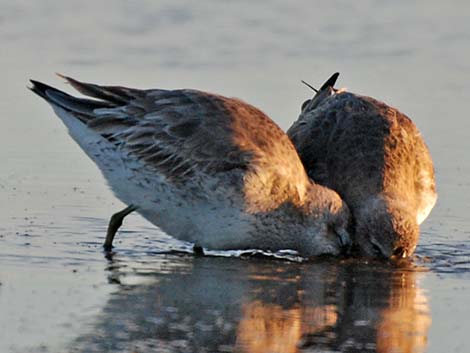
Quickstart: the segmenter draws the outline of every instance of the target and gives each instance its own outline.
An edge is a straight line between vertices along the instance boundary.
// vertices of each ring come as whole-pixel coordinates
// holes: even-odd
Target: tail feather
[[[134,98],[135,91],[131,89],[117,86],[102,86],[94,84],[82,82],[67,76],[56,74],[60,77],[64,79],[73,86],[76,90],[85,95],[102,100],[113,103],[116,105],[123,105],[128,104],[129,100]]]
[[[38,81],[30,80],[33,86],[28,88],[51,104],[58,106],[66,110],[79,115],[80,120],[88,120],[89,118],[94,116],[94,110],[98,108],[112,108],[117,106],[115,104],[103,101],[94,100],[83,98],[77,98],[55,88]]]
[[[48,97],[46,92],[49,91],[51,92],[64,93],[56,89],[41,82],[34,80],[31,79],[30,81],[32,85],[31,87],[28,87],[29,89],[44,99],[48,101],[52,100],[50,99],[52,98]]]
[[[339,76],[339,72],[335,72],[322,86],[319,91],[322,91],[328,88],[329,87],[334,88],[334,86]]]

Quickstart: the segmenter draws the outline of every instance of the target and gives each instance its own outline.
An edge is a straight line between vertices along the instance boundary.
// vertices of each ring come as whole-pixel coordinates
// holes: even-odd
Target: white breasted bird
[[[99,167],[116,196],[130,207],[112,216],[104,246],[107,250],[111,249],[114,236],[126,215],[135,210],[171,236],[208,249],[261,249],[275,251],[282,249],[292,249],[307,257],[323,254],[337,255],[349,247],[350,239],[347,229],[350,216],[348,208],[335,191],[315,183],[310,180],[294,147],[286,134],[260,110],[240,100],[190,89],[170,90],[156,89],[144,90],[113,86],[101,86],[82,82],[63,76],[78,91],[93,98],[77,98],[37,81],[32,81],[31,90],[46,100],[66,126],[70,135]]]

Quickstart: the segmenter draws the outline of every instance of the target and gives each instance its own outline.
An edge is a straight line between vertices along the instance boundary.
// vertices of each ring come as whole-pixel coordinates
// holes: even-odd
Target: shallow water
[[[51,0],[36,2],[0,0],[0,71],[3,82],[0,88],[0,161],[0,352],[232,352],[366,352],[468,352],[470,275],[469,158],[470,143],[466,101],[470,93],[469,75],[470,31],[468,2],[402,1],[323,2],[243,1],[232,2],[112,1],[70,3]],[[171,252],[189,249],[189,245],[174,241],[137,215],[129,216],[117,237],[115,255],[107,259],[100,249],[109,216],[124,206],[114,198],[96,167],[69,137],[48,106],[25,89],[29,77],[67,88],[52,74],[57,71],[86,80],[140,87],[192,87],[238,97],[260,107],[285,129],[297,118],[301,102],[311,94],[299,82],[302,78],[317,86],[334,71],[342,72],[339,83],[358,93],[370,94],[400,108],[417,122],[435,159],[439,201],[425,225],[413,264],[399,267],[354,261],[320,260],[311,263],[247,257],[238,258],[196,257]]]

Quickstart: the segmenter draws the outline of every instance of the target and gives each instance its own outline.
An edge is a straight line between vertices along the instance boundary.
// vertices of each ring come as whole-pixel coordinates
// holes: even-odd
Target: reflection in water
[[[209,258],[184,258],[171,256],[157,261],[158,272],[151,272],[149,268],[156,264],[146,264],[146,268],[133,269],[121,268],[116,260],[111,266],[110,279],[120,283],[118,289],[111,297],[88,334],[71,343],[71,351],[96,352],[106,351],[121,352],[141,352],[154,351],[177,352],[244,352],[257,353],[314,351],[319,350],[350,352],[421,352],[425,350],[427,334],[430,324],[427,300],[418,283],[419,272],[382,265],[354,263],[325,262],[304,264],[276,261]],[[137,279],[140,284],[130,284]]]
[[[238,326],[237,337],[237,350],[245,352],[252,352],[256,353],[267,352],[296,352],[300,342],[305,335],[311,335],[317,333],[321,333],[327,328],[334,325],[337,319],[336,307],[333,305],[327,305],[319,307],[297,307],[289,309],[285,309],[278,305],[255,301],[249,303],[244,306],[241,320]]]
[[[427,333],[431,323],[426,295],[416,286],[415,274],[411,272],[402,273],[395,279],[397,283],[392,288],[389,303],[389,307],[382,310],[377,329],[377,351],[382,352],[419,352],[424,351],[427,341]]]

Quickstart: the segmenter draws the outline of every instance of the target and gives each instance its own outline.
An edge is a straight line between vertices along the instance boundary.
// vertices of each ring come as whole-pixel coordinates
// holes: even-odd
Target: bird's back
[[[393,198],[397,201],[412,208],[419,224],[426,218],[435,203],[436,197],[433,166],[429,152],[417,128],[409,118],[394,108],[372,98],[345,92],[336,93],[332,91],[332,95],[323,100],[311,111],[307,105],[294,125],[288,130],[288,134],[296,147],[309,175],[316,181],[337,191],[353,210],[370,197],[381,195]]]
[[[179,188],[196,183],[203,184],[211,180],[215,183],[208,188],[240,187],[244,189],[250,207],[261,209],[272,208],[289,199],[300,199],[305,192],[308,182],[305,170],[290,139],[271,119],[258,109],[238,99],[230,98],[195,90],[184,89],[176,90],[143,90],[113,86],[100,86],[82,82],[65,77],[77,90],[96,99],[77,98],[34,80],[33,90],[51,103],[68,127],[70,133],[106,174],[105,162],[98,160],[95,144],[87,144],[93,134],[99,136],[108,147],[123,156],[124,162],[136,162],[139,174],[146,171],[162,176],[166,182]],[[199,190],[208,191],[199,185]]]

